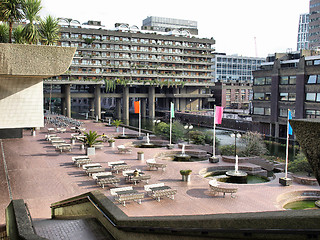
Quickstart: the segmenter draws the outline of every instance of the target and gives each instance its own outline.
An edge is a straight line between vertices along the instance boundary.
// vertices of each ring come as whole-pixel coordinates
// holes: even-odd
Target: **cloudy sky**
[[[151,0],[120,0],[116,1],[110,0],[42,0],[43,9],[41,15],[44,16],[49,14],[58,17],[64,17],[78,20],[82,23],[91,20],[99,20],[104,25],[109,28],[113,28],[115,23],[120,22],[141,27],[143,18],[144,19],[148,16],[156,16],[192,20],[198,21],[199,36],[209,38],[213,37],[216,41],[216,51],[246,56],[254,56],[265,57],[269,54],[277,52],[285,52],[289,49],[296,50],[297,33],[298,29],[299,15],[309,11],[309,0],[196,0],[198,1],[166,0],[157,1]]]

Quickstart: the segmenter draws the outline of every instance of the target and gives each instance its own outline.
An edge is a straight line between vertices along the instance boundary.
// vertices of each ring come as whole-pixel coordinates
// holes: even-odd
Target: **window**
[[[270,116],[271,114],[271,108],[265,108],[265,115],[266,115]]]
[[[265,93],[265,99],[266,101],[270,101],[271,99],[271,94],[272,93],[269,92]]]
[[[315,84],[317,81],[317,75],[310,75],[308,79],[308,82],[306,83],[311,84]]]
[[[264,98],[265,94],[263,93],[254,93],[254,100],[264,100]]]
[[[295,85],[296,83],[296,76],[290,76],[289,79],[289,84],[291,84]]]
[[[287,76],[284,76],[280,77],[280,84],[283,85],[287,85],[289,82],[289,77]]]
[[[280,109],[279,114],[280,117],[287,117],[288,111],[287,109]]]
[[[316,93],[306,93],[306,101],[315,101],[316,97]]]
[[[296,93],[289,93],[288,100],[291,101],[296,101]]]
[[[280,99],[278,100],[283,101],[288,101],[288,93],[280,93]]]
[[[317,93],[316,102],[320,102],[320,93]]]
[[[256,107],[254,107],[253,112],[255,115],[264,115],[264,108]]]
[[[266,77],[265,80],[265,84],[267,85],[271,85],[272,81],[272,78],[270,77]]]
[[[255,78],[254,81],[254,85],[265,85],[265,78]]]

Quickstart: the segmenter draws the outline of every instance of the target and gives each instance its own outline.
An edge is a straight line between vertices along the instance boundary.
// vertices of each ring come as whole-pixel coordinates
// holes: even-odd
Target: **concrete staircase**
[[[34,220],[33,223],[34,228],[37,235],[51,240],[59,240],[63,239],[76,240],[88,239],[93,240],[115,240],[112,236],[96,219],[92,218],[86,218],[88,219],[66,220],[54,220],[50,219],[40,220]]]

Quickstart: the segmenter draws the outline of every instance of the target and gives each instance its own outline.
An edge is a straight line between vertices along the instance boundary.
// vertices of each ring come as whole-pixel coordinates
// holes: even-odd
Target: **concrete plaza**
[[[228,193],[224,199],[221,195],[214,196],[209,191],[209,179],[204,177],[199,173],[203,169],[218,165],[231,165],[224,162],[212,163],[208,161],[194,162],[175,162],[161,157],[161,155],[173,151],[182,151],[176,147],[172,151],[165,148],[144,148],[145,161],[137,160],[137,152],[142,149],[132,147],[132,154],[119,154],[116,148],[111,148],[108,143],[104,143],[103,149],[96,149],[96,155],[91,157],[93,162],[101,163],[102,166],[108,168],[107,163],[113,161],[124,161],[134,169],[138,168],[152,176],[148,184],[159,183],[164,183],[172,188],[177,189],[177,193],[174,200],[163,198],[158,202],[148,197],[142,200],[141,206],[135,202],[128,202],[125,207],[117,203],[114,203],[129,216],[197,215],[271,211],[284,210],[278,203],[277,197],[283,193],[301,190],[319,190],[319,186],[307,186],[294,183],[287,187],[280,186],[278,178],[284,175],[278,173],[276,178],[270,182],[258,184],[234,184],[238,189],[234,199]],[[99,187],[91,177],[87,176],[84,170],[72,164],[72,156],[85,155],[85,150],[80,148],[80,143],[74,144],[71,152],[57,152],[50,142],[44,140],[48,130],[44,128],[31,137],[30,131],[24,131],[23,139],[12,139],[0,140],[0,225],[5,224],[5,209],[9,203],[11,194],[13,199],[23,199],[27,204],[34,219],[51,218],[50,204],[68,198],[90,191],[101,190],[107,197],[111,198],[109,185],[103,189]],[[104,133],[109,136],[116,136],[120,134],[115,132],[115,127],[107,127],[102,123],[95,123],[86,119],[83,126],[88,130],[96,131],[100,134]],[[149,158],[156,158],[157,162],[167,163],[166,171],[160,169],[151,171],[147,168],[145,160]],[[180,169],[192,169],[191,182],[183,182],[179,173]],[[130,145],[134,139],[116,139],[115,145]],[[70,143],[71,131],[64,132],[56,134]],[[122,173],[118,173],[121,181],[118,187],[132,186],[132,184],[125,183]],[[142,182],[132,187],[140,192],[144,191]],[[130,129],[125,133],[134,133]]]

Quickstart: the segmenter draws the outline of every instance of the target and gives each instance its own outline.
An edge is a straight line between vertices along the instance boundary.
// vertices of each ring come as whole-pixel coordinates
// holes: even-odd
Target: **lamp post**
[[[235,141],[235,147],[234,154],[236,157],[237,153],[237,148],[236,141],[237,143],[236,139],[238,138],[241,138],[241,134],[239,132],[235,131],[234,133],[230,134],[230,137],[234,137]]]
[[[190,130],[194,129],[193,128],[193,125],[189,124],[186,124],[184,127],[185,130],[187,130],[188,138],[188,145],[190,142]]]

